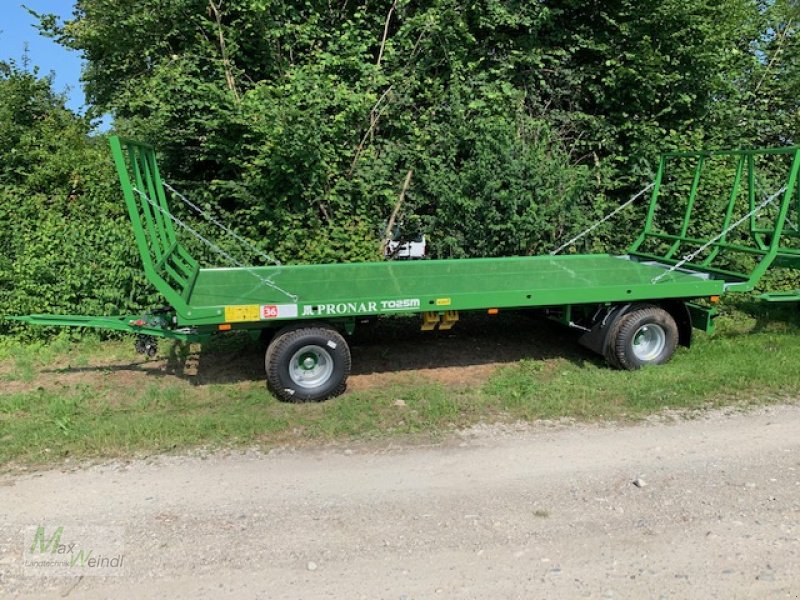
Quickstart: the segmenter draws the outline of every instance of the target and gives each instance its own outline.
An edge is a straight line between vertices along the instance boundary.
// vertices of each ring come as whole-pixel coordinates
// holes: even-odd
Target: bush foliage
[[[0,68],[0,310],[9,313],[46,312],[117,313],[159,303],[141,274],[104,137],[91,129],[97,115],[112,114],[116,131],[157,145],[165,177],[193,199],[219,214],[265,250],[288,262],[376,260],[381,236],[408,169],[414,172],[400,219],[427,234],[435,257],[491,256],[541,253],[598,218],[648,181],[660,151],[684,148],[794,144],[800,123],[799,10],[793,0],[616,0],[612,2],[491,0],[461,1],[323,2],[316,0],[141,0],[135,3],[79,0],[69,21],[39,14],[41,32],[85,56],[84,84],[90,109],[86,117],[68,111],[49,78],[6,62]],[[632,209],[594,238],[587,249],[619,249],[639,226],[641,210]]]

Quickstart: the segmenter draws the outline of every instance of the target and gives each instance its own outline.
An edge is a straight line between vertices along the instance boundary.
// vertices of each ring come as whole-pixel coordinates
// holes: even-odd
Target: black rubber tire
[[[291,326],[277,333],[268,347],[265,356],[265,365],[268,386],[277,397],[283,400],[293,402],[309,402],[320,401],[340,395],[346,388],[346,381],[351,369],[351,357],[349,347],[343,336],[335,329],[322,325],[313,326]],[[333,369],[329,378],[316,387],[310,388],[301,386],[294,382],[289,374],[290,362],[294,354],[304,346],[320,346],[332,359]]]
[[[625,370],[635,370],[647,365],[659,365],[668,362],[672,357],[678,344],[679,334],[677,325],[673,317],[664,309],[651,305],[640,305],[618,318],[609,332],[606,343],[605,358],[610,365]],[[634,337],[640,328],[648,324],[659,325],[665,334],[665,346],[657,356],[649,360],[642,360],[636,356],[633,349]]]

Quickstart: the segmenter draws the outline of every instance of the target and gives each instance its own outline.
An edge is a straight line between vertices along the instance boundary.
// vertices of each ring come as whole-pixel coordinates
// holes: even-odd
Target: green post
[[[757,283],[774,261],[779,252],[784,227],[790,204],[795,191],[795,187],[800,183],[798,180],[798,173],[800,170],[800,148],[794,150],[794,155],[786,188],[784,192],[774,230],[768,252],[764,258],[751,273],[747,283],[747,289],[752,290]]]
[[[728,236],[726,231],[729,227],[731,222],[736,201],[739,192],[746,156],[741,154],[737,163],[736,172],[730,195],[728,204],[722,226],[722,235],[718,241],[723,244]],[[712,249],[707,258],[699,264],[705,266],[711,264],[718,254],[722,246],[716,244]]]
[[[689,198],[687,202],[687,207],[683,219],[679,235],[680,238],[685,238],[687,234],[691,216],[697,195],[702,172],[705,160],[705,156],[701,155],[698,159],[693,180]],[[666,258],[671,258],[680,246],[682,240],[675,240],[666,255]]]
[[[641,233],[628,249],[629,254],[637,252],[651,230],[660,190],[666,163],[666,155],[661,156],[657,173],[654,183],[654,185],[643,229]]]

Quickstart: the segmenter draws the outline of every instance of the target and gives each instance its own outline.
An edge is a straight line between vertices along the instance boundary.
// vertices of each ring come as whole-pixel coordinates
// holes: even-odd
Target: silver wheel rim
[[[634,333],[632,347],[632,351],[634,355],[639,361],[646,362],[650,362],[656,360],[662,353],[666,346],[666,334],[664,329],[659,325],[651,323],[642,326]]]
[[[334,369],[333,360],[327,350],[322,347],[314,345],[308,345],[301,348],[291,357],[289,365],[289,376],[293,383],[302,388],[315,388],[321,386],[331,378]]]

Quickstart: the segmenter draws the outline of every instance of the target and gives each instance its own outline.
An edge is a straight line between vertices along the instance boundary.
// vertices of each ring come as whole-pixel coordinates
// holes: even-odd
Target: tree
[[[73,17],[65,22],[39,14],[42,32],[86,56],[84,81],[92,114],[113,113],[117,131],[157,145],[164,174],[172,183],[284,261],[337,261],[378,259],[378,242],[409,169],[414,175],[397,219],[426,231],[435,257],[541,253],[610,210],[649,180],[660,151],[682,148],[795,144],[798,128],[798,12],[796,0],[545,0],[537,3],[518,0],[398,0],[389,2],[298,0],[141,0],[135,3],[77,0]],[[89,121],[68,112],[45,79],[5,67],[0,107],[1,177],[12,194],[32,194],[30,202],[4,214],[35,229],[47,212],[76,223],[70,196],[89,198],[103,210],[79,216],[104,231],[103,214],[110,219],[126,301],[140,302],[137,258],[121,250],[127,232],[105,147],[89,134]],[[623,248],[642,217],[634,206],[614,228],[601,229],[590,249]],[[722,169],[712,180],[721,191],[729,175]],[[10,240],[12,248],[24,248],[28,242]]]

